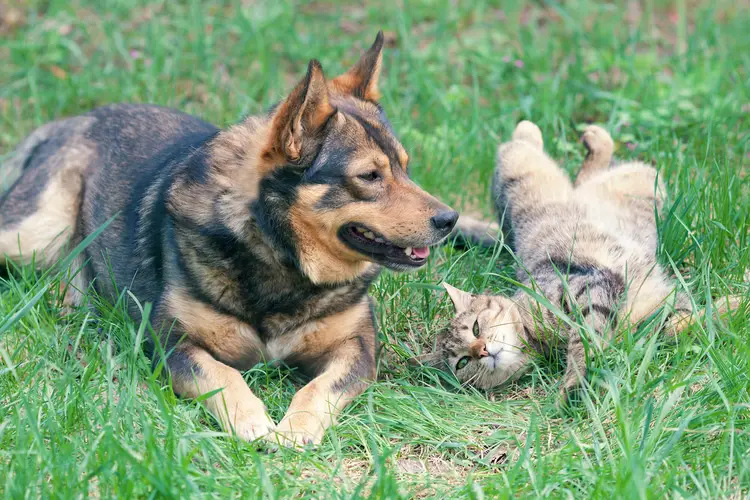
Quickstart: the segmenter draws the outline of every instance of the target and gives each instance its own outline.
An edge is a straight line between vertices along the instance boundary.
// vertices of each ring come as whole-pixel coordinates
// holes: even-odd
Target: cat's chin
[[[484,369],[482,374],[470,382],[473,386],[480,389],[492,389],[513,381],[517,379],[527,371],[528,365],[527,355],[523,353],[520,349],[513,347],[506,347],[494,349],[492,343],[488,343],[487,350],[490,355],[483,358],[479,361],[482,365]]]

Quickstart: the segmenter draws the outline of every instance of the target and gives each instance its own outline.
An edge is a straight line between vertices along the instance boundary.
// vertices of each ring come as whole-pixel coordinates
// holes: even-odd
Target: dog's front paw
[[[265,436],[265,440],[273,445],[279,445],[291,448],[302,449],[317,446],[322,440],[324,432],[324,428],[319,419],[308,415],[296,415],[293,417],[286,416],[274,430],[275,431]]]
[[[235,422],[231,431],[235,436],[243,440],[250,442],[257,440],[273,433],[276,427],[273,421],[264,413],[247,416]]]

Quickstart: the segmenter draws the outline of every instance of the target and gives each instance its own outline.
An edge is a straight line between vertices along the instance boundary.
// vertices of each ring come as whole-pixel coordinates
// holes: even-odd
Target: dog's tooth
[[[366,231],[364,234],[365,237],[369,239],[374,239],[375,237],[374,233],[373,233],[370,231]]]
[[[411,257],[412,247],[406,247],[404,250],[405,254],[410,257]]]
[[[385,243],[385,240],[384,239],[380,237],[376,237],[375,240],[376,242],[381,243]]]
[[[355,226],[355,230],[359,233],[364,233],[365,231],[365,229],[361,227],[357,226],[356,228]]]

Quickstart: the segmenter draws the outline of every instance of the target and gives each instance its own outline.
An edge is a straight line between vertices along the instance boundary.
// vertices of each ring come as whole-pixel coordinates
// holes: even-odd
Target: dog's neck
[[[210,185],[205,193],[211,206],[215,221],[225,224],[239,242],[243,243],[269,265],[288,267],[295,265],[294,248],[288,238],[278,234],[278,228],[284,222],[275,219],[271,205],[277,200],[262,195],[261,185],[265,182],[260,175],[259,165],[263,150],[268,146],[271,129],[271,115],[249,116],[243,121],[220,132],[208,146],[209,152]]]

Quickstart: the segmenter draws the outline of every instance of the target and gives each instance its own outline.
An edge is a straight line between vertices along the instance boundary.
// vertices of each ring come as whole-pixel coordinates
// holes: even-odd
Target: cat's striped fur
[[[421,358],[422,362],[449,366],[461,380],[482,388],[493,387],[522,374],[530,365],[529,347],[545,352],[559,340],[567,351],[567,366],[562,389],[564,394],[577,385],[586,372],[586,357],[583,330],[593,333],[584,338],[595,342],[606,338],[614,325],[626,322],[637,324],[663,306],[672,314],[666,328],[673,331],[684,327],[692,317],[691,301],[674,284],[656,258],[658,240],[656,214],[663,206],[664,188],[654,168],[638,161],[611,166],[614,142],[601,127],[589,126],[582,137],[588,153],[575,182],[544,152],[541,130],[531,122],[524,121],[517,126],[511,141],[499,146],[492,190],[495,206],[520,264],[518,278],[524,286],[514,297],[474,295],[446,285],[458,313],[447,330],[439,336],[437,350]],[[554,308],[548,308],[534,298],[534,293],[543,296]]]

